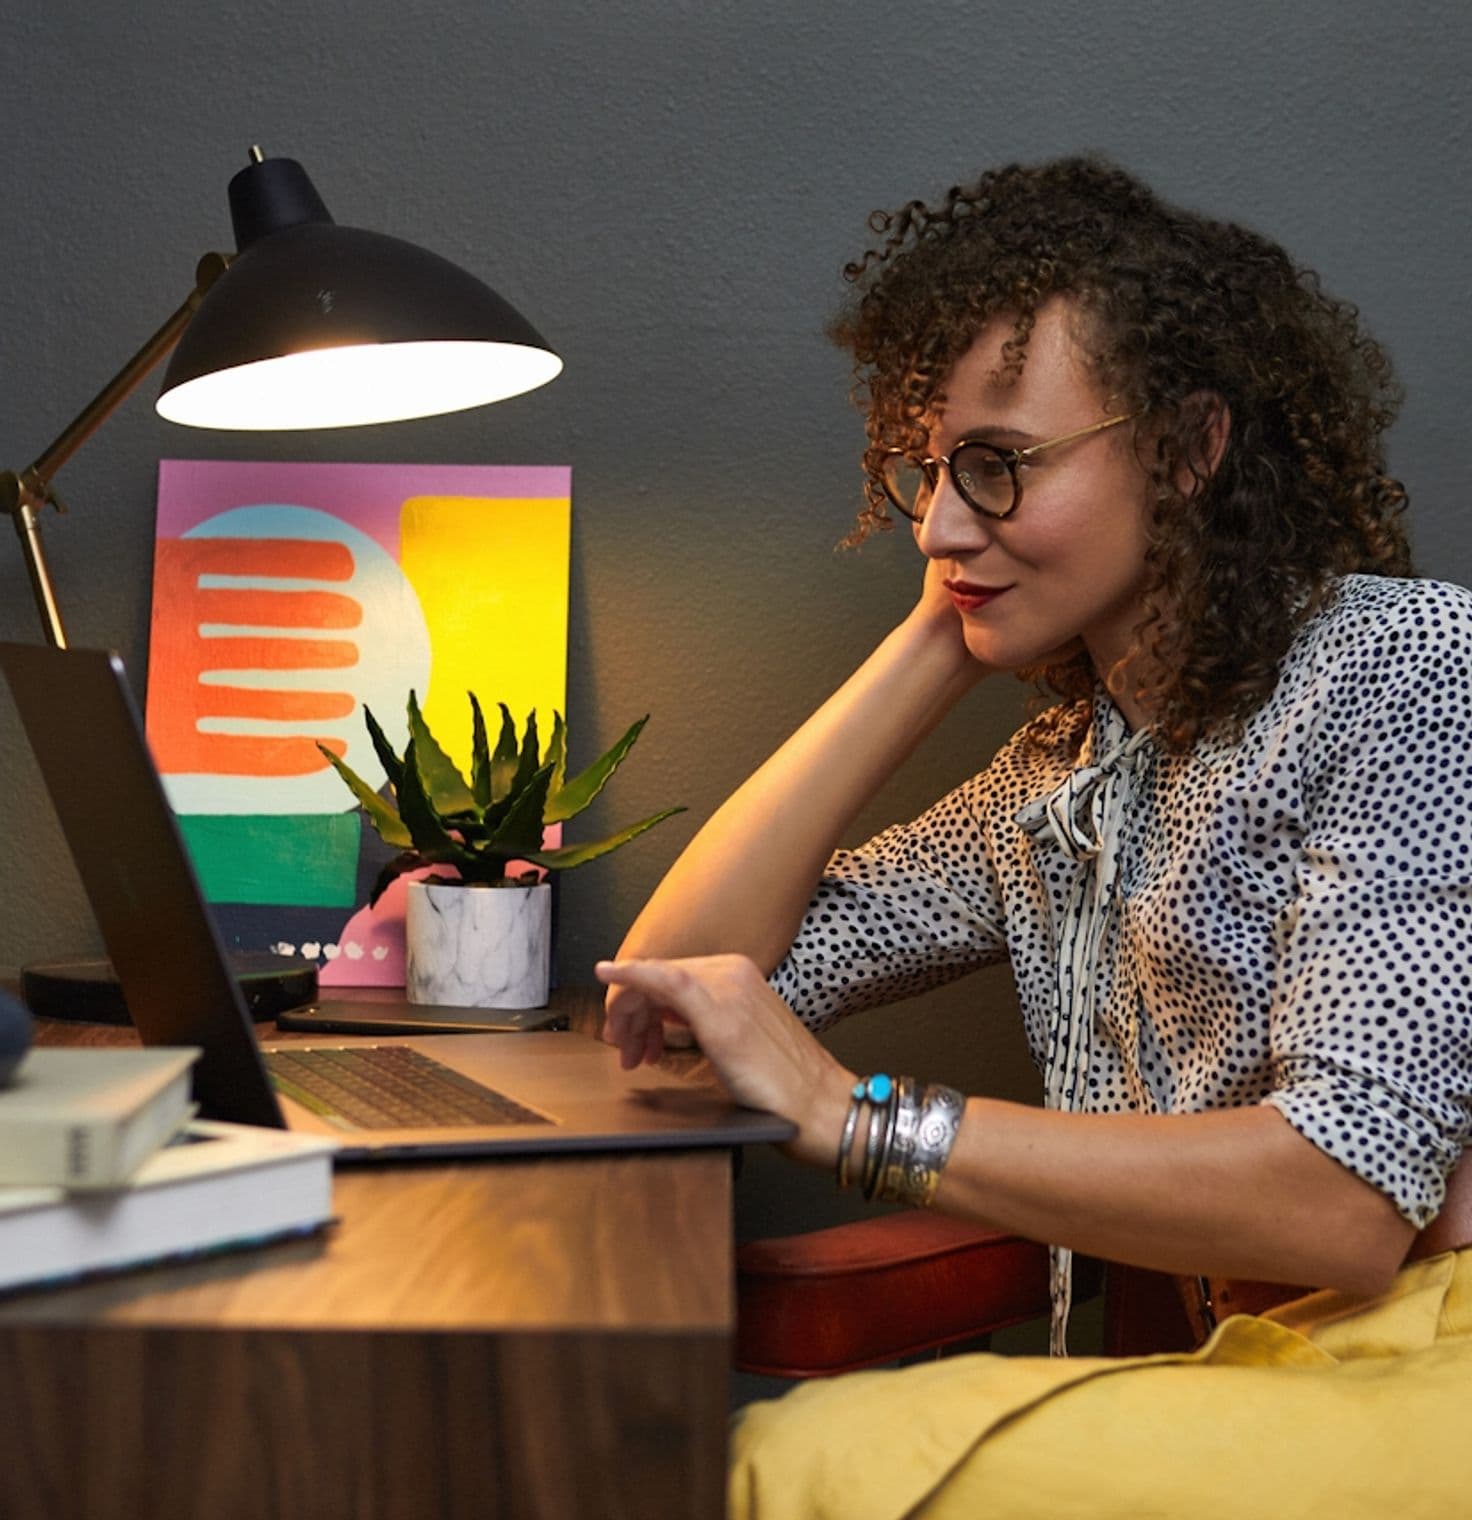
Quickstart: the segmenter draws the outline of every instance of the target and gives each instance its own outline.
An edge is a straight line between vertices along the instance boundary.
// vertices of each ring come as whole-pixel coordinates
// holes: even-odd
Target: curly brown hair
[[[1002,367],[1020,373],[1037,311],[1050,296],[1074,302],[1083,354],[1113,409],[1149,414],[1135,445],[1153,486],[1144,617],[1136,632],[1135,688],[1168,744],[1185,747],[1210,727],[1235,732],[1269,695],[1294,631],[1327,598],[1335,577],[1360,571],[1403,577],[1412,573],[1403,519],[1406,491],[1385,473],[1383,437],[1401,401],[1388,356],[1360,327],[1356,308],[1324,293],[1317,276],[1260,233],[1170,206],[1124,170],[1096,157],[1075,157],[1033,166],[1009,165],[949,191],[934,208],[917,201],[869,219],[881,242],[843,272],[855,290],[829,331],[855,357],[856,399],[868,411],[865,502],[849,544],[891,524],[879,472],[887,448],[924,452],[931,409],[946,376],[986,323],[1003,314],[1014,320]],[[1097,679],[1085,656],[1027,674],[1067,701],[1088,699]],[[1219,397],[1230,411],[1229,438],[1218,465],[1208,467]]]

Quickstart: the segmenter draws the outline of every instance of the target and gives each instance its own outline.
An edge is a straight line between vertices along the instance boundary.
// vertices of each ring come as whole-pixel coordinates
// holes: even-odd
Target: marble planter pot
[[[551,916],[551,886],[545,882],[529,887],[476,887],[415,880],[408,884],[406,918],[406,986],[408,999],[415,1003],[506,1009],[543,1007],[548,1002]]]

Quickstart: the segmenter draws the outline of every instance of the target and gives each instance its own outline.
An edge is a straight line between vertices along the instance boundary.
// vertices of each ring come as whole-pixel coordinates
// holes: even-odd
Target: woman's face
[[[1141,615],[1150,486],[1133,450],[1134,424],[1126,424],[1045,451],[1019,466],[1022,499],[1013,516],[999,522],[976,513],[960,498],[946,472],[914,537],[923,553],[936,563],[962,619],[967,647],[978,660],[1003,670],[1027,666],[1079,638],[1102,675],[1125,654]],[[947,377],[928,443],[931,455],[947,454],[966,438],[1022,449],[1075,431],[1112,416],[1100,387],[1086,369],[1070,330],[1074,309],[1057,297],[1039,308],[1020,376],[1000,375],[1002,347],[1013,331],[1013,318],[1004,315],[986,326]]]

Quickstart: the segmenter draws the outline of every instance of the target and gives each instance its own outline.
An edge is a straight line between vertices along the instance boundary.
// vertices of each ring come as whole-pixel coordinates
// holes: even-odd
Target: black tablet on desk
[[[387,996],[377,999],[327,998],[277,1013],[276,1024],[282,1030],[371,1035],[483,1033],[509,1033],[567,1028],[567,1014],[548,1007],[520,1010],[510,1010],[418,1004]]]

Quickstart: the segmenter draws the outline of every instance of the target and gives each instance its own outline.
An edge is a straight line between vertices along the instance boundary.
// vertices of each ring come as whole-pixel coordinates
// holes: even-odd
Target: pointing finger
[[[649,1000],[676,1008],[682,1011],[699,985],[675,964],[657,960],[625,960],[621,961],[600,961],[595,966],[595,975],[603,982],[630,989],[645,995]]]

